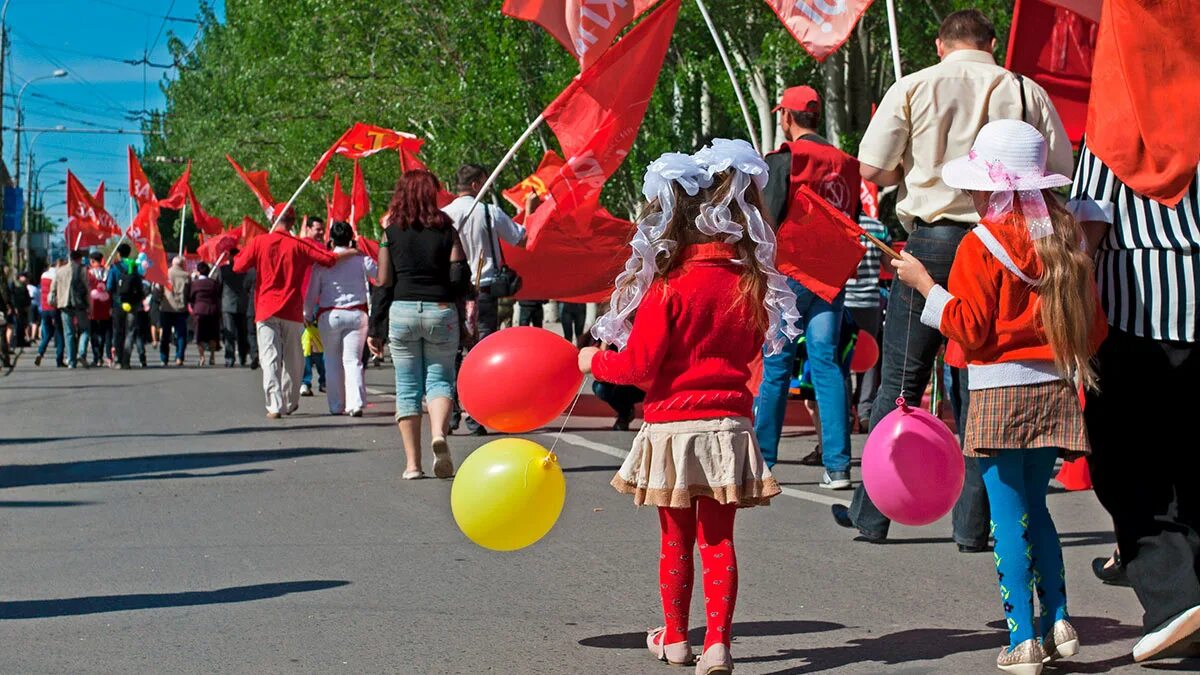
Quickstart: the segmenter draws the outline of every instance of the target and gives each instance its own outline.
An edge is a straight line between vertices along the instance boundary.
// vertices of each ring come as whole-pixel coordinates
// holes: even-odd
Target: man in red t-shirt
[[[343,257],[358,255],[356,249],[335,254],[311,242],[304,241],[289,233],[295,222],[294,210],[289,209],[269,233],[254,238],[234,257],[233,268],[235,273],[243,273],[255,268],[257,275],[255,294],[255,317],[259,356],[263,372],[263,384],[268,418],[276,419],[298,408],[303,360],[301,341],[303,314],[302,284],[312,264],[330,267]],[[284,205],[278,204],[274,210],[282,209]]]

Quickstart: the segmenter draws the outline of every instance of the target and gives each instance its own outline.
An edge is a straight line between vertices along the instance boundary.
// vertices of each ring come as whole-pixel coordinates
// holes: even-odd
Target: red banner
[[[269,173],[265,171],[258,171],[246,172],[231,156],[227,155],[227,159],[239,177],[249,188],[255,196],[269,219],[272,217],[272,211],[276,202],[270,191],[269,184]]]
[[[865,179],[860,182],[860,200],[863,214],[871,218],[879,220],[879,186]]]
[[[350,223],[353,229],[357,234],[357,224],[370,212],[370,204],[363,174],[359,161],[355,159],[351,193],[351,200]]]
[[[95,201],[101,208],[105,208],[105,182],[102,180],[99,184],[94,196]]]
[[[612,44],[613,40],[636,18],[655,4],[656,0],[549,0],[506,0],[501,11],[511,17],[536,23],[556,39],[580,64],[581,70],[585,70],[594,64]]]
[[[151,265],[144,275],[147,281],[171,288],[168,276],[168,262],[158,226],[160,211],[159,204],[155,201],[143,205],[126,232],[127,237],[133,242],[137,249],[149,258]]]
[[[629,243],[634,227],[633,223],[613,216],[601,207],[594,210],[589,220],[583,221],[573,217],[561,218],[550,204],[542,204],[525,220],[530,240],[537,239],[537,248],[526,249],[501,242],[505,259],[521,276],[523,283],[517,299],[552,299],[575,302],[599,302],[607,300],[611,294],[614,282],[630,253]]]
[[[823,61],[846,41],[861,17],[871,4],[872,0],[766,0],[790,33],[816,60]]]
[[[160,208],[179,210],[183,208],[191,189],[190,185],[191,161],[189,160],[183,173],[172,186],[166,198],[159,201]]]
[[[333,222],[337,221],[348,222],[350,217],[351,202],[350,197],[343,189],[340,182],[340,176],[335,174],[333,181],[333,187],[331,197],[327,204],[327,226]]]
[[[212,265],[216,265],[219,260],[223,264],[230,261],[229,252],[237,247],[239,238],[236,229],[213,236],[206,236],[196,251],[200,259]]]
[[[596,203],[605,182],[621,164],[637,136],[659,75],[680,7],[680,0],[667,0],[569,85],[543,112],[543,117],[559,139],[566,161],[548,187],[548,202],[556,203],[558,212],[588,219],[580,210]]]
[[[127,148],[130,184],[130,193],[139,208],[146,204],[157,200],[149,181],[136,156],[132,147]]]
[[[89,193],[73,173],[67,170],[67,199],[68,221],[65,234],[68,251],[91,246],[102,246],[111,236],[120,236],[121,230],[116,221],[104,208],[102,204],[103,184],[98,192],[99,198]]]
[[[213,236],[221,234],[224,229],[224,225],[220,219],[210,215],[204,210],[194,192],[189,185],[188,192],[188,198],[189,204],[192,210],[193,219],[196,226],[200,231],[207,235]]]
[[[410,151],[402,147],[399,153],[400,168],[402,173],[411,170],[423,170],[428,171],[427,166],[418,157],[416,151]],[[445,190],[444,187],[440,187],[437,197],[437,204],[439,208],[443,208],[456,199],[456,195]]]
[[[385,150],[395,149],[406,150],[415,153],[422,147],[423,140],[411,134],[357,122],[344,133],[323,155],[310,173],[309,178],[314,182],[321,180],[328,164],[334,154],[339,154],[351,159],[361,159]]]
[[[777,235],[776,267],[782,273],[798,281],[819,297],[831,302],[854,274],[866,248],[858,241],[863,230],[841,211],[820,197],[806,185],[801,185],[793,197],[784,223]]]
[[[1006,68],[1030,78],[1042,86],[1050,96],[1063,122],[1072,144],[1078,148],[1084,133],[1098,30],[1097,24],[1084,16],[1044,0],[1016,0],[1006,59]]]
[[[268,233],[268,230],[248,216],[244,216],[241,226],[236,231],[238,235],[238,248],[244,248],[252,240],[256,237]]]
[[[549,193],[549,185],[562,168],[565,162],[554,150],[548,150],[544,155],[535,172],[516,185],[502,192],[502,196],[515,206],[519,213],[525,209],[526,201],[530,194],[536,194],[540,199],[545,199]]]

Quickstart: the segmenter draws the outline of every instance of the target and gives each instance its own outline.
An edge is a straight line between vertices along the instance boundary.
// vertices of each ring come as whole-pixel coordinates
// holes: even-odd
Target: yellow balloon
[[[503,438],[489,443],[477,449],[465,460],[456,473],[451,492],[451,507],[456,523],[467,537],[482,547],[498,551],[511,551],[526,547],[539,540],[552,529],[562,510],[565,498],[565,479],[556,458],[538,443],[518,438]]]
[[[121,306],[122,310],[128,313],[132,311],[132,307],[130,303],[122,303]]]

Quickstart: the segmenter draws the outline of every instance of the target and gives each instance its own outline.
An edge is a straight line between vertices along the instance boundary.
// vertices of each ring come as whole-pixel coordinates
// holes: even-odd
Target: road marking
[[[370,387],[365,387],[365,390],[370,394],[371,394],[387,398],[395,398],[394,393],[389,391],[377,389]]]
[[[628,456],[628,451],[595,441],[573,433],[565,432],[560,437],[562,441],[575,446],[596,451],[623,460]],[[788,487],[781,487],[782,495],[825,505],[841,505],[849,507],[851,502],[829,495],[819,494]],[[553,433],[542,434],[547,437],[552,437]]]

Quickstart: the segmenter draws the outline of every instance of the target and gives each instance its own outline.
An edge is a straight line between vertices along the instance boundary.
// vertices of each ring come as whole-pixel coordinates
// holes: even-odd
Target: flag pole
[[[220,266],[224,259],[227,253],[227,251],[221,253],[218,257],[210,270],[210,273],[207,275],[209,279],[215,274],[217,270]]]
[[[887,0],[886,5],[888,17],[888,23],[894,74],[897,82],[902,78],[898,35],[895,6],[894,0]]]
[[[129,227],[131,227],[136,215],[134,211],[134,200],[131,193],[129,197],[130,207],[130,226],[125,229],[117,243],[110,252],[110,254],[104,266],[107,267],[111,264],[112,259],[115,255],[117,250],[127,237]]]
[[[73,246],[71,251],[78,250],[82,237],[83,233],[84,232],[80,231],[76,238],[74,246]]]
[[[470,216],[483,197],[492,186],[501,172],[511,161],[519,150],[533,133],[545,120],[544,115],[539,114],[501,160],[479,191],[465,217]]]
[[[758,137],[754,130],[750,113],[741,88],[722,41],[705,5],[703,0],[696,0],[696,4],[700,11],[711,35],[728,74],[745,121],[751,142],[757,152],[761,153]]]
[[[278,214],[273,214],[271,228],[274,229],[279,223],[284,215],[293,205],[303,190],[312,182],[311,175],[308,175],[304,180]]]
[[[183,256],[184,250],[184,239],[186,223],[187,203],[185,199],[181,212],[180,225],[179,250],[178,256]]]

